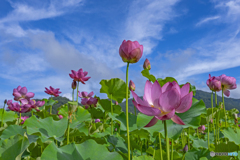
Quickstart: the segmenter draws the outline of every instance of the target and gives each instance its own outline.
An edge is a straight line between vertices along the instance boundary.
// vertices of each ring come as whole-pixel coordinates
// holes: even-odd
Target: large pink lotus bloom
[[[85,71],[84,73],[82,69],[83,68],[79,69],[78,71],[71,70],[72,74],[69,74],[71,78],[75,79],[74,80],[79,82],[79,81],[84,84],[85,84],[84,81],[88,81],[91,77],[87,77],[85,76],[89,73]]]
[[[24,104],[29,104],[31,108],[36,110],[39,111],[41,111],[37,108],[39,107],[42,107],[45,103],[45,101],[37,101],[37,102],[34,100],[31,100],[27,101],[20,101]]]
[[[87,98],[83,98],[81,101],[81,103],[83,106],[84,104],[86,109],[90,107],[96,107],[96,105],[98,101],[98,99],[91,97],[89,99]]]
[[[236,89],[237,87],[236,83],[236,79],[233,77],[227,76],[224,74],[222,74],[222,75],[215,78],[216,79],[220,81],[223,89],[223,93],[228,97],[230,96],[230,91],[227,89]]]
[[[145,85],[143,100],[137,96],[137,94],[133,91],[131,91],[132,94],[134,99],[132,102],[137,109],[144,114],[150,116],[154,116],[154,118],[144,127],[150,127],[156,124],[158,120],[166,120],[170,119],[174,122],[181,125],[185,125],[185,124],[181,119],[181,118],[176,115],[175,112],[180,113],[181,113],[185,112],[189,110],[192,104],[192,100],[193,94],[191,91],[189,94],[190,84],[188,83],[181,87],[174,81],[172,82],[168,82],[161,87],[156,79],[153,85],[148,79]]]
[[[53,96],[58,97],[60,93],[63,93],[59,91],[60,89],[59,88],[55,89],[54,88],[50,86],[50,89],[49,89],[45,87],[46,91],[44,92],[50,95],[55,95]]]
[[[32,107],[31,109],[31,105],[27,104],[24,104],[20,105],[16,102],[12,103],[12,100],[9,100],[7,103],[9,109],[13,111],[21,113],[25,113],[31,111]]]
[[[28,116],[24,116],[22,117],[21,118],[21,124],[24,124],[25,120],[29,118]]]
[[[89,93],[89,94],[85,91],[82,92],[78,91],[78,96],[81,98],[88,98],[88,99],[93,96],[94,92],[93,91]]]
[[[30,92],[27,93],[27,88],[25,87],[18,86],[17,88],[13,89],[13,94],[15,102],[16,101],[20,101],[22,99],[29,99],[34,97],[34,93]]]
[[[214,91],[218,91],[217,92],[222,90],[221,82],[218,80],[217,80],[215,76],[211,77],[210,73],[209,75],[209,78],[206,83],[210,90]]]
[[[143,45],[141,45],[136,41],[133,42],[129,40],[128,41],[124,40],[121,45],[119,49],[119,54],[122,58],[123,62],[135,63],[139,61],[139,60],[142,56],[143,52]]]

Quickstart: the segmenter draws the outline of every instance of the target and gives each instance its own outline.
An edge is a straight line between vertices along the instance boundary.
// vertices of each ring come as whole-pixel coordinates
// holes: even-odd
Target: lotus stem
[[[67,133],[67,146],[69,143],[69,133],[70,129],[69,120],[68,118],[68,122]]]
[[[127,63],[126,76],[126,121],[127,125],[126,123],[127,127],[127,131],[128,145],[128,160],[130,160],[130,141],[129,132],[129,128],[128,113],[128,74],[129,62]]]
[[[78,92],[79,86],[79,82],[78,80],[77,87],[77,98],[76,102],[77,100],[77,106],[78,104]]]
[[[73,88],[72,95],[72,102],[74,102],[74,90]]]
[[[167,131],[167,127],[166,120],[162,121],[164,122],[164,129],[165,133],[166,145],[167,159],[168,160],[170,160],[169,147],[169,141]]]
[[[160,131],[159,133],[159,140],[160,152],[160,160],[163,160],[162,153],[161,138]]]
[[[225,103],[224,103],[223,88],[222,88],[222,102],[223,102],[224,116],[225,117],[225,127],[227,127],[227,116],[226,116],[226,111],[225,111]],[[223,87],[223,86],[222,86]]]
[[[173,143],[174,143],[172,138],[171,141],[171,160],[173,160]]]
[[[113,136],[113,119],[111,117],[111,132]],[[111,115],[113,115],[113,111],[112,100],[112,93],[111,95]]]
[[[213,109],[213,90],[211,95],[211,99],[212,113],[212,118],[213,120],[212,125],[214,126],[214,120]],[[213,128],[214,132],[214,137],[215,135],[215,127],[214,127]],[[210,128],[210,127],[209,126],[209,128]]]
[[[208,149],[210,149],[209,138],[209,131],[210,127],[209,126],[209,121],[208,124],[208,136],[207,134],[208,140]]]
[[[190,126],[188,129],[188,148],[190,151]]]

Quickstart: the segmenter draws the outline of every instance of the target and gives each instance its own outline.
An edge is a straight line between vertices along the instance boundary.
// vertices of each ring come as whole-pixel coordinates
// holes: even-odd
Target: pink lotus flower
[[[98,101],[98,99],[90,97],[89,99],[87,98],[83,98],[81,101],[81,103],[83,106],[84,104],[86,109],[90,107],[96,107],[96,105]]]
[[[12,100],[8,100],[7,104],[9,109],[16,112],[21,113],[25,113],[31,111],[31,109],[32,109],[30,104],[24,104],[20,105],[16,102],[12,103]]]
[[[132,102],[137,109],[144,114],[150,116],[154,116],[154,118],[144,127],[150,127],[156,124],[158,120],[166,120],[170,119],[174,122],[181,125],[185,125],[185,124],[181,119],[181,118],[176,115],[175,112],[180,113],[181,113],[185,112],[189,110],[192,104],[192,100],[193,94],[191,91],[189,94],[190,84],[188,83],[181,87],[174,81],[172,82],[167,82],[162,88],[157,81],[157,79],[153,85],[148,79],[145,85],[143,100],[137,96],[137,94],[133,91],[131,91],[132,94],[134,99]]]
[[[75,79],[74,80],[79,82],[79,81],[84,84],[85,84],[84,81],[88,81],[91,77],[87,77],[85,76],[89,73],[85,71],[84,73],[82,69],[80,69],[77,71],[71,70],[72,74],[69,74],[71,78]]]
[[[15,102],[16,101],[20,101],[22,99],[28,99],[29,101],[29,99],[34,97],[34,93],[30,92],[27,93],[27,89],[28,88],[19,86],[15,89],[13,89],[13,94]]]
[[[74,80],[73,79],[72,85],[72,89],[76,89],[77,85],[76,81]]]
[[[198,127],[199,132],[201,132],[205,131],[205,126],[204,125],[200,125],[202,126]]]
[[[213,119],[209,120],[212,122],[210,123],[213,123]]]
[[[62,119],[64,117],[62,115],[58,115],[59,119]]]
[[[118,105],[118,103],[119,102],[115,101],[115,105]]]
[[[37,101],[37,102],[34,100],[31,100],[27,101],[20,101],[24,104],[28,104],[31,106],[29,107],[38,111],[41,111],[37,108],[39,107],[42,107],[45,103],[45,101]]]
[[[129,88],[130,90],[135,91],[135,85],[133,81],[131,79],[129,83]]]
[[[78,96],[81,98],[88,98],[88,99],[93,96],[94,92],[90,92],[88,95],[88,93],[84,91],[80,93],[80,91],[78,91]]]
[[[115,128],[115,132],[117,132],[117,128]]]
[[[236,83],[236,79],[233,77],[225,76],[227,75],[223,74],[221,76],[214,78],[220,81],[223,89],[223,93],[228,97],[230,96],[230,91],[227,89],[236,89],[237,87]]]
[[[214,91],[218,91],[217,92],[222,90],[221,82],[214,77],[216,76],[211,77],[210,73],[209,76],[209,78],[206,83],[207,85],[210,89],[210,90]]]
[[[60,93],[63,93],[59,91],[60,89],[59,88],[55,89],[54,88],[50,86],[50,89],[49,89],[45,87],[46,91],[44,92],[50,95],[55,95],[53,96],[58,97]]]
[[[119,49],[119,54],[121,57],[124,63],[125,62],[134,63],[138,62],[141,57],[142,57],[143,51],[143,46],[141,45],[136,41],[133,42],[129,40],[128,41],[124,40],[121,45]]]
[[[21,124],[24,124],[25,120],[29,118],[28,116],[24,116],[22,117],[21,118]]]
[[[143,68],[146,69],[150,70],[151,68],[151,67],[150,63],[148,59],[147,59],[144,61]]]
[[[95,119],[95,123],[100,122],[100,119]]]

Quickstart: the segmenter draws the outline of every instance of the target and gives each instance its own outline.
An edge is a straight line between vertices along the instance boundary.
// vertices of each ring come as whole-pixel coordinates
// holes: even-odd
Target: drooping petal
[[[180,117],[175,114],[171,119],[172,121],[180,125],[185,125],[185,124],[181,119]]]
[[[172,89],[165,91],[167,92],[162,93],[161,97],[160,95],[159,103],[161,107],[164,112],[169,112],[178,107],[180,103],[181,96],[177,90],[178,89],[174,88]]]
[[[181,99],[181,101],[180,105],[176,108],[176,112],[179,113],[183,113],[190,109],[190,108],[192,104],[192,102],[193,92],[191,92],[189,93]]]
[[[223,92],[225,96],[229,97],[230,95],[230,91],[228,90],[226,90]]]
[[[139,104],[138,105],[136,101],[132,100],[133,103],[136,108],[142,113],[148,116],[155,116],[161,113],[161,111],[159,109],[151,107],[145,106],[143,106]]]
[[[158,119],[154,117],[153,117],[149,123],[145,126],[143,127],[150,127],[154,125],[158,122]]]
[[[161,115],[159,115],[154,116],[160,120],[168,120],[172,118],[175,114],[175,109],[172,110],[172,111],[167,114],[163,115],[159,114]]]
[[[137,95],[134,91],[131,91],[132,94],[134,99],[135,100],[137,104],[141,104],[143,106],[149,106],[150,107],[149,103],[146,101],[144,101],[139,97]]]

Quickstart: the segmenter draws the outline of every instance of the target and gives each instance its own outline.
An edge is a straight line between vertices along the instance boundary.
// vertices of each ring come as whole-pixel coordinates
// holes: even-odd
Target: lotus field
[[[8,107],[11,111],[0,109],[0,119],[1,123],[0,134],[0,160],[118,160],[197,160],[216,159],[229,160],[240,159],[240,130],[238,124],[237,109],[225,110],[224,99],[224,95],[228,97],[231,89],[237,89],[236,78],[223,75],[217,77],[209,75],[206,79],[206,84],[212,92],[211,100],[212,104],[211,108],[207,108],[202,100],[193,98],[197,89],[189,83],[179,84],[173,77],[157,78],[150,73],[151,66],[148,59],[145,60],[142,71],[143,81],[146,81],[142,100],[135,92],[136,87],[134,82],[128,79],[128,72],[132,63],[136,63],[141,59],[143,52],[143,46],[136,41],[124,40],[120,46],[119,51],[120,58],[126,63],[126,80],[115,78],[100,81],[101,86],[100,93],[107,94],[108,99],[101,99],[92,92],[88,93],[81,90],[81,85],[87,85],[87,81],[92,77],[87,77],[88,73],[81,68],[77,71],[72,70],[69,75],[72,80],[68,85],[72,85],[72,100],[58,108],[58,115],[52,114],[52,106],[58,102],[52,99],[43,99],[39,101],[32,100],[34,93],[28,91],[26,87],[19,86],[13,90],[13,94],[15,102],[8,100],[4,100],[4,108]],[[59,88],[55,89],[51,85],[50,88],[45,87],[45,93],[49,95],[57,97],[61,93]],[[130,93],[133,97],[133,103],[135,107],[135,114],[128,113],[128,98],[130,98]],[[117,104],[120,103],[126,98],[126,112],[123,112],[121,106]],[[222,92],[222,101],[217,105],[217,96],[216,92]],[[239,155],[220,155],[221,152],[235,152]],[[21,116],[21,113],[31,112],[32,117]],[[213,91],[215,94],[215,102],[213,102]],[[74,96],[78,98],[74,102]],[[211,152],[215,152],[215,156],[211,154]],[[140,113],[136,114],[137,109]],[[81,101],[81,105],[77,104]]]

